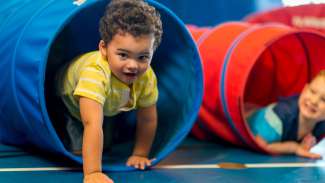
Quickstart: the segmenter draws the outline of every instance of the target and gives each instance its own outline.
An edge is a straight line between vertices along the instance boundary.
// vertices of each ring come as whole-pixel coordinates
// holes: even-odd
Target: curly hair
[[[154,47],[155,50],[158,46],[160,44],[163,30],[162,29],[162,23],[160,19],[160,15],[158,11],[153,7],[148,4],[142,0],[112,0],[107,6],[104,16],[100,20],[99,30],[100,34],[102,40],[107,44],[112,40],[113,36],[120,32],[128,33],[135,37],[140,37],[138,36],[153,34],[155,38]]]

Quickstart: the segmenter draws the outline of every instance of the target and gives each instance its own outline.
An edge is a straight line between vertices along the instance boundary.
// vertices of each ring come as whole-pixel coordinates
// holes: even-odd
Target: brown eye
[[[124,60],[128,58],[128,55],[125,53],[118,53],[119,58],[122,60]]]
[[[149,56],[143,55],[141,56],[140,57],[139,55],[138,60],[142,62],[146,62],[149,61],[150,57],[149,59]]]

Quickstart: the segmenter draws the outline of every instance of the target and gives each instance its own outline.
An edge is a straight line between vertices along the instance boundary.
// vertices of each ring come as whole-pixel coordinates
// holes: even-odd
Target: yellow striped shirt
[[[131,87],[130,87],[119,80],[112,74],[107,61],[103,59],[99,51],[94,51],[82,55],[78,57],[63,70],[59,80],[59,95],[62,97],[63,101],[71,114],[75,117],[80,120],[79,96],[80,96],[89,98],[98,102],[103,105],[103,112],[105,116],[112,116],[122,111],[127,111],[138,108],[147,107],[156,103],[158,98],[158,90],[156,77],[151,67],[133,83]]]

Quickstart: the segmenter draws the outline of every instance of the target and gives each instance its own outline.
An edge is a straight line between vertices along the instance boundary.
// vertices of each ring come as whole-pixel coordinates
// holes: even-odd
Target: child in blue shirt
[[[293,96],[282,99],[278,102],[269,105],[252,113],[248,118],[248,125],[250,126],[251,132],[256,136],[256,142],[270,152],[276,154],[295,154],[302,157],[313,158],[321,158],[320,154],[316,154],[309,151],[313,145],[325,135],[325,70],[322,70],[310,83],[306,84],[304,88],[299,96]]]

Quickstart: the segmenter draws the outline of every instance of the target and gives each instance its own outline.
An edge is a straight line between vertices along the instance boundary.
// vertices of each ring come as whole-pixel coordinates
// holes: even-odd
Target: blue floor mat
[[[312,183],[323,182],[325,179],[325,160],[313,160],[291,156],[270,156],[227,145],[205,142],[201,142],[191,138],[187,138],[178,149],[158,165],[150,170],[144,171],[122,172],[106,172],[117,183],[135,183],[139,182],[144,183],[211,183],[219,182],[226,183],[260,183],[275,183],[308,182]],[[58,183],[77,183],[82,182],[83,175],[80,167],[69,160],[38,152],[27,152],[15,147],[0,145],[0,183],[7,183],[27,182],[32,183]],[[220,168],[216,164],[225,163],[234,163],[245,164],[247,168],[243,167],[237,169],[233,168],[228,169]],[[71,168],[71,166],[77,170],[60,170],[60,167]],[[40,170],[34,168],[46,168]]]

